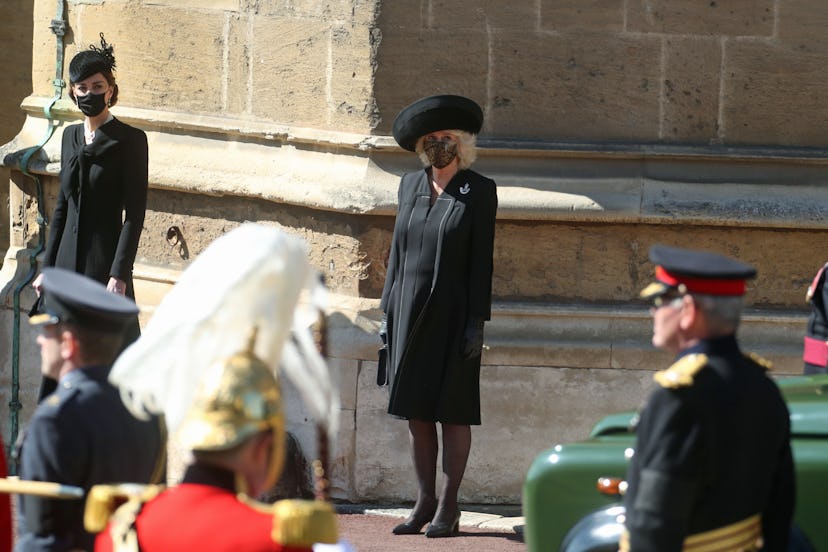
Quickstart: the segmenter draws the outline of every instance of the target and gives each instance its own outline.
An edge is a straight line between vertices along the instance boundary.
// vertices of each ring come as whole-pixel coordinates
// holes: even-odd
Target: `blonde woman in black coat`
[[[381,336],[386,347],[385,374],[380,373],[379,383],[390,386],[388,413],[408,421],[413,461],[418,484],[418,497],[410,517],[392,530],[396,534],[418,534],[427,523],[426,537],[454,536],[458,531],[460,513],[457,496],[471,446],[470,426],[480,424],[479,378],[484,322],[490,318],[493,247],[497,199],[495,182],[469,169],[476,156],[475,137],[482,125],[482,110],[469,98],[447,95],[424,98],[401,110],[393,125],[394,137],[403,148],[418,153],[426,168],[403,176],[398,191],[398,208],[381,305],[384,314]],[[443,437],[443,489],[438,497],[435,487],[438,450],[437,427],[440,423]]]

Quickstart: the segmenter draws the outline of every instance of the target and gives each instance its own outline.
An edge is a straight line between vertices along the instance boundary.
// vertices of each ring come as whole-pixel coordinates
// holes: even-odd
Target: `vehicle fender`
[[[574,525],[566,535],[561,544],[560,552],[617,552],[620,538],[624,530],[624,521],[625,507],[619,504],[615,504],[600,509],[585,516]]]

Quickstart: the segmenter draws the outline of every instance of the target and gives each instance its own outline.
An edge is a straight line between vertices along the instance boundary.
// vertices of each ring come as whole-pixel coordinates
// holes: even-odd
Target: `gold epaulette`
[[[274,516],[273,520],[272,539],[277,543],[284,546],[305,547],[310,547],[315,543],[334,544],[338,543],[338,533],[336,513],[332,505],[326,501],[289,499],[276,502],[273,506]]]
[[[667,369],[655,373],[653,377],[656,382],[663,387],[673,389],[692,385],[696,374],[708,363],[708,357],[704,354],[692,354],[684,356]]]
[[[746,355],[748,358],[766,370],[769,371],[773,369],[773,363],[769,360],[764,358],[757,354],[749,351]]]
[[[165,488],[161,485],[121,484],[114,484],[110,485],[95,485],[90,489],[86,502],[84,514],[84,525],[86,530],[91,533],[103,532],[116,510],[124,504],[131,501],[141,504],[152,499]]]

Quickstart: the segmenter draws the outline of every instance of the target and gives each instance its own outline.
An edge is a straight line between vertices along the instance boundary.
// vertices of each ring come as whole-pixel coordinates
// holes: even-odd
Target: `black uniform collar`
[[[182,482],[185,483],[207,485],[219,488],[234,493],[236,492],[235,483],[235,475],[232,471],[219,467],[197,462],[190,465],[186,470]]]
[[[734,333],[726,336],[701,340],[695,345],[680,352],[677,359],[685,356],[691,354],[701,353],[710,356],[735,356],[742,355]]]

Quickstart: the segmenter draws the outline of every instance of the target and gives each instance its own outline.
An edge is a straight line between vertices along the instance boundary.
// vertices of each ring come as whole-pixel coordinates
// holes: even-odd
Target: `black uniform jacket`
[[[460,424],[480,424],[479,387],[480,355],[466,360],[461,354],[465,326],[472,319],[488,320],[490,316],[494,234],[497,203],[495,182],[471,170],[460,170],[431,206],[428,171],[404,174],[399,187],[397,214],[381,306],[388,319],[388,382],[390,386],[389,413],[404,418]]]
[[[83,124],[71,125],[64,131],[62,144],[60,184],[55,210],[50,223],[50,231],[44,265],[61,267],[81,273],[106,284],[111,276],[127,281],[128,296],[134,297],[132,286],[132,270],[144,221],[148,184],[148,150],[146,134],[114,118],[97,129],[93,143],[85,146]]]
[[[159,420],[141,421],[133,417],[124,405],[116,388],[107,381],[108,367],[96,366],[73,370],[61,378],[56,391],[40,402],[31,419],[22,442],[20,475],[22,479],[56,482],[81,487],[87,491],[95,484],[129,482],[148,483],[164,474],[165,440]],[[17,551],[93,549],[94,537],[83,530],[84,500],[57,500],[21,495],[20,502]]]
[[[660,387],[649,397],[637,427],[637,443],[628,473],[629,488],[624,498],[631,550],[667,552],[681,550],[684,537],[729,525],[760,513],[764,550],[786,551],[795,498],[795,484],[791,451],[789,413],[778,388],[758,362],[742,354],[733,336],[704,341],[685,352],[670,370],[673,376],[679,375],[675,367],[691,366],[689,378],[673,388]]]

